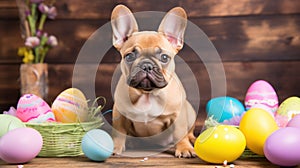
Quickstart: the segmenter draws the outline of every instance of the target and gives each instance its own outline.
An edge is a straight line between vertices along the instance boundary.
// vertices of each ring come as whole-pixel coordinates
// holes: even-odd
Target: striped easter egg
[[[66,123],[83,122],[87,121],[88,115],[87,109],[88,107],[87,100],[85,96],[79,89],[75,88],[70,88],[60,93],[54,101],[51,107],[53,111],[58,122]]]
[[[245,104],[246,110],[248,110],[254,106],[258,105],[263,105],[270,109],[270,110],[273,114],[277,111],[278,107],[278,97],[274,89],[271,84],[266,81],[262,80],[257,80],[249,87],[245,97]]]
[[[55,119],[55,118],[54,114],[51,109],[49,105],[41,98],[33,94],[24,94],[19,100],[17,106],[16,116],[24,122],[38,123],[49,122],[57,121]]]

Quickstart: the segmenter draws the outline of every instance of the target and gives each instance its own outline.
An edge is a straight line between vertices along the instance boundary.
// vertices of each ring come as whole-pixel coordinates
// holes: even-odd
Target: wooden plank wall
[[[216,48],[222,60],[226,75],[226,81],[227,95],[243,101],[247,89],[252,82],[258,79],[268,80],[274,87],[281,101],[293,95],[300,96],[300,0],[163,0],[141,0],[137,1],[131,0],[91,0],[87,1],[81,0],[58,0],[56,4],[58,11],[58,19],[46,23],[47,31],[57,35],[59,42],[59,46],[51,50],[45,61],[49,64],[49,104],[63,90],[72,86],[72,77],[74,65],[81,48],[85,42],[96,30],[109,21],[111,11],[116,4],[124,4],[130,7],[133,12],[148,11],[167,11],[173,7],[180,6],[187,11],[189,20],[203,30]],[[22,59],[16,56],[17,48],[23,45],[19,29],[18,11],[14,0],[0,0],[0,111],[6,110],[11,106],[16,106],[19,96],[19,66]],[[196,77],[199,87],[201,99],[199,113],[204,114],[205,103],[211,98],[211,91],[210,80],[205,65],[218,66],[213,59],[204,64],[190,48],[186,45],[180,54],[191,69]],[[111,96],[111,79],[120,58],[117,52],[112,47],[107,53],[98,68],[95,84],[96,96],[106,96],[108,103],[105,109],[110,109],[113,102]],[[110,40],[110,33],[103,35]],[[203,114],[198,118],[203,121]],[[215,73],[216,78],[221,74]],[[190,80],[187,76],[185,80]]]

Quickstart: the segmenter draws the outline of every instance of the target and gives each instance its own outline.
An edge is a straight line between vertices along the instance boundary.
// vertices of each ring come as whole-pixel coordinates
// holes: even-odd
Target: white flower
[[[25,42],[25,46],[33,48],[36,47],[40,44],[40,39],[37,37],[29,36],[31,37],[27,37]]]
[[[56,7],[52,6],[51,8],[50,6],[48,13],[47,12],[48,18],[53,19],[55,19],[56,15],[57,17],[57,12]]]
[[[47,43],[49,45],[52,47],[54,47],[58,45],[58,42],[56,37],[52,35],[50,36],[49,37]]]
[[[38,9],[39,9],[41,13],[45,13],[46,15],[49,11],[49,7],[43,3],[41,3],[40,5],[39,3]]]
[[[39,8],[40,12],[45,14],[49,17],[47,18],[54,19],[55,19],[56,15],[57,17],[57,12],[56,7],[52,6],[48,6],[43,3],[41,3],[38,8]]]

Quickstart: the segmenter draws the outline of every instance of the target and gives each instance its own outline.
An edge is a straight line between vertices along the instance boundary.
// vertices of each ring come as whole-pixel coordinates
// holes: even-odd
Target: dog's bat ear
[[[178,50],[182,49],[184,42],[183,43],[185,29],[187,24],[187,17],[186,13],[184,9],[180,7],[176,7],[172,9],[164,16],[164,17],[160,24],[159,29],[158,27],[158,32],[163,33],[176,50]]]
[[[132,13],[126,6],[122,5],[117,5],[113,10],[111,16],[111,22],[113,34],[113,45],[119,50],[122,46],[123,44],[133,33],[138,31],[138,26],[136,21]]]

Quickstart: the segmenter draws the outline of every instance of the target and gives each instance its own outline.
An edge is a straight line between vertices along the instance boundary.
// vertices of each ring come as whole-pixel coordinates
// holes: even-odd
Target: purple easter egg
[[[268,137],[264,145],[264,153],[267,159],[274,164],[281,166],[295,166],[299,164],[300,164],[300,130],[299,128],[291,127],[286,127],[284,128],[280,128],[280,129],[276,131]]]

